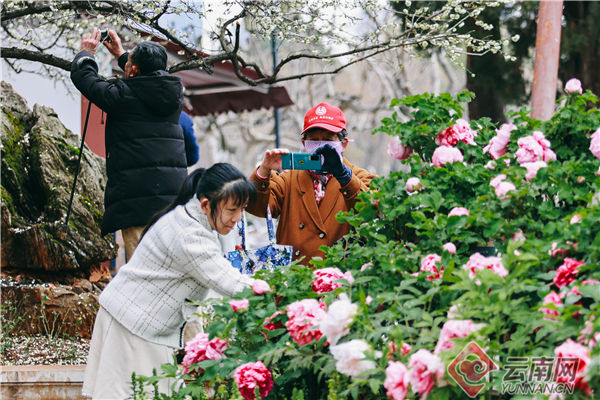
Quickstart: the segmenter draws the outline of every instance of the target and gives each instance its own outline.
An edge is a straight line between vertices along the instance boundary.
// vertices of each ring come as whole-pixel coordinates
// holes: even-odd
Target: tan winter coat
[[[358,192],[368,190],[371,179],[375,176],[367,171],[353,165],[344,158],[344,164],[352,169],[353,173],[351,180],[342,187],[336,179],[332,177],[325,188],[325,195],[318,207],[314,192],[313,181],[308,171],[300,170],[292,170],[281,173],[271,172],[271,176],[266,179],[259,178],[254,171],[250,178],[257,188],[257,198],[254,204],[248,206],[247,211],[256,216],[265,217],[268,203],[274,218],[280,217],[276,235],[277,243],[281,244],[292,245],[294,249],[294,259],[306,257],[300,262],[307,265],[313,256],[323,256],[323,252],[318,250],[321,245],[330,246],[348,232],[350,228],[348,224],[340,224],[334,217],[341,211],[347,211],[354,207]]]

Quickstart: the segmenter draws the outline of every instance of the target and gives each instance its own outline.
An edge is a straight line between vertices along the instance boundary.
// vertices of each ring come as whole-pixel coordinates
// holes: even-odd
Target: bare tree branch
[[[38,62],[56,67],[70,72],[71,62],[59,57],[52,55],[34,51],[12,47],[9,48],[1,47],[0,52],[2,58],[13,59],[21,59]]]

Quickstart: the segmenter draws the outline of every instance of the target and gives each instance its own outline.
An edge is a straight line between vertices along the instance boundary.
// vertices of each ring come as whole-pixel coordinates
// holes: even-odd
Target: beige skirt
[[[130,398],[133,394],[131,377],[133,371],[138,375],[151,376],[154,367],[159,375],[163,364],[173,362],[174,348],[149,342],[133,334],[118,322],[106,311],[101,306],[95,321],[85,373],[82,394],[93,399],[120,400]],[[161,393],[170,394],[170,386],[174,381],[170,379],[161,379],[158,386]],[[146,392],[152,393],[153,388],[146,386]]]

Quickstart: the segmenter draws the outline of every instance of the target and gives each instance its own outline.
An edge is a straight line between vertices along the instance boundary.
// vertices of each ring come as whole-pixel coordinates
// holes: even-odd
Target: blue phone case
[[[282,165],[282,169],[310,170],[314,170],[316,171],[321,170],[322,167],[321,156],[308,153],[287,153],[281,155]]]

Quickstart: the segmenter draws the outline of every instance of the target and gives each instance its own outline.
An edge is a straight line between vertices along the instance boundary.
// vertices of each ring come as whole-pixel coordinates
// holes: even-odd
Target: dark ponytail
[[[153,224],[166,214],[178,206],[186,204],[195,194],[198,199],[205,197],[210,201],[211,217],[214,223],[216,220],[216,212],[220,203],[229,199],[233,199],[236,206],[240,206],[245,204],[254,202],[256,195],[256,190],[254,186],[237,168],[230,164],[226,163],[217,163],[207,169],[201,168],[197,169],[190,173],[183,183],[175,199],[165,208],[153,216],[143,232],[142,238]]]

